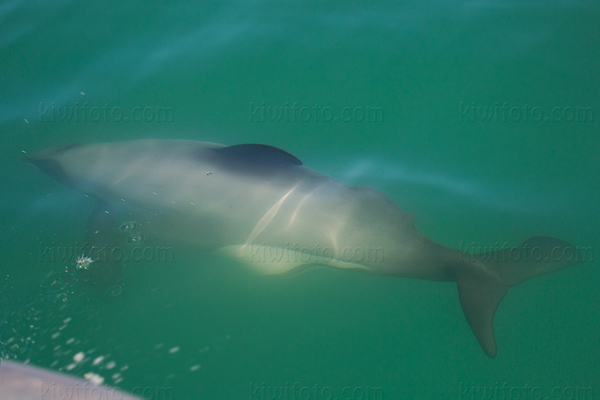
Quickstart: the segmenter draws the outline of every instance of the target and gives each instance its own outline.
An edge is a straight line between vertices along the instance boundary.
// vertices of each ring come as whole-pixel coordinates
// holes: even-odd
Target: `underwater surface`
[[[467,1],[463,2],[247,1],[164,2],[114,1],[91,3],[5,0],[0,5],[0,267],[0,356],[101,382],[146,399],[600,399],[600,291],[599,253],[600,197],[600,3],[581,1]],[[495,247],[515,246],[530,236],[556,236],[585,250],[585,262],[511,287],[494,317],[498,357],[488,358],[477,343],[461,310],[456,284],[370,275],[329,268],[314,268],[290,277],[262,277],[229,259],[188,248],[123,262],[123,285],[101,294],[78,279],[77,262],[94,199],[59,183],[21,159],[27,155],[52,146],[151,138],[197,140],[227,144],[262,143],[282,148],[299,158],[306,166],[350,185],[371,187],[388,195],[400,208],[416,216],[415,225],[426,236],[443,245],[473,253]]]

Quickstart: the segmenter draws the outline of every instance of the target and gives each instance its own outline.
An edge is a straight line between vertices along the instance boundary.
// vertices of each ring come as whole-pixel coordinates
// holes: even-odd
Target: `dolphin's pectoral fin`
[[[118,231],[118,223],[116,212],[109,205],[102,201],[98,200],[94,209],[90,215],[86,230],[86,241],[85,252],[78,260],[77,266],[83,280],[101,290],[105,290],[118,284],[122,276],[120,257],[122,253],[117,235]]]
[[[326,266],[340,269],[355,270],[369,270],[369,268],[363,265],[344,261],[338,259],[311,254],[294,250],[290,248],[284,248],[253,244],[245,244],[222,247],[215,252],[229,258],[233,258],[243,263],[251,269],[263,275],[267,275],[290,276],[316,266]]]
[[[458,292],[460,301],[463,311],[468,323],[485,353],[490,357],[495,357],[497,353],[497,348],[494,335],[493,326],[494,316],[498,306],[507,292],[506,287],[489,277],[477,274],[466,274],[457,279]]]
[[[228,246],[218,249],[216,252],[226,257],[235,259],[241,262],[254,271],[262,275],[272,276],[276,275],[281,276],[291,275],[296,271],[302,270],[308,263],[296,257],[295,252],[285,249],[272,247],[261,245],[247,244],[249,245],[240,245]]]

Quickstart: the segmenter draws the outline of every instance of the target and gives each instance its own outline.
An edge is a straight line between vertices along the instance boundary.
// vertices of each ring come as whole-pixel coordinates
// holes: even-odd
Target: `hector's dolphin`
[[[217,250],[237,258],[256,270],[272,275],[291,273],[305,267],[318,264],[372,274],[441,281],[457,282],[460,302],[468,323],[486,354],[493,358],[497,352],[493,329],[493,318],[498,305],[510,287],[536,276],[556,271],[575,263],[575,259],[551,257],[556,254],[576,254],[574,247],[561,240],[549,237],[536,237],[527,240],[517,247],[473,255],[437,244],[425,237],[413,225],[413,216],[401,210],[386,195],[367,187],[352,187],[305,167],[299,159],[284,151],[268,145],[246,144],[227,146],[208,142],[164,140],[141,140],[137,141],[93,144],[77,144],[48,149],[29,156],[27,160],[59,181],[97,199],[97,204],[88,224],[87,240],[95,249],[109,243],[118,246],[113,234],[120,230],[143,229],[144,240],[157,243],[186,244],[202,250]],[[96,261],[92,255],[88,271],[91,281],[98,285],[108,285],[119,278],[119,264],[106,258]]]

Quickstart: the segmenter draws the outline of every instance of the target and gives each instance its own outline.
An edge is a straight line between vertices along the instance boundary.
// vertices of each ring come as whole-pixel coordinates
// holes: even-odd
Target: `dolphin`
[[[8,360],[0,360],[0,400],[29,400],[66,398],[73,399],[90,399],[94,398],[105,399],[140,400],[139,396],[135,397],[113,388],[97,385],[87,381],[49,370]]]
[[[387,196],[372,188],[350,186],[306,167],[298,158],[283,150],[265,144],[243,144],[227,146],[215,143],[179,140],[138,140],[108,143],[75,144],[47,149],[30,155],[25,159],[60,182],[98,200],[88,222],[87,237],[91,250],[110,244],[109,250],[119,250],[124,242],[114,236],[120,231],[143,232],[130,237],[128,242],[169,243],[205,251],[216,251],[238,260],[256,271],[268,275],[288,275],[315,265],[322,265],[369,274],[450,282],[456,282],[461,306],[467,321],[484,352],[490,357],[496,357],[497,348],[493,330],[493,319],[498,306],[509,288],[536,276],[556,271],[581,262],[577,248],[562,240],[545,236],[533,237],[516,246],[478,254],[470,254],[435,243],[416,230],[413,216],[402,210]],[[90,282],[100,287],[109,286],[120,279],[120,263],[107,257],[90,256],[86,267]],[[573,257],[555,257],[569,253]]]

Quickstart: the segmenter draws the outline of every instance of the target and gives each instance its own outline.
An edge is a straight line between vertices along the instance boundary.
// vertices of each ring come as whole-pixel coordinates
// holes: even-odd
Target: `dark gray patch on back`
[[[204,149],[196,155],[213,163],[217,168],[225,170],[233,170],[240,173],[268,175],[275,175],[281,173],[288,172],[303,164],[300,160],[288,152],[272,146],[259,144],[242,144],[214,149]]]
[[[212,149],[223,159],[231,163],[237,163],[247,165],[269,165],[279,167],[289,165],[303,165],[300,160],[291,154],[274,146],[259,144],[240,144],[216,149]]]

